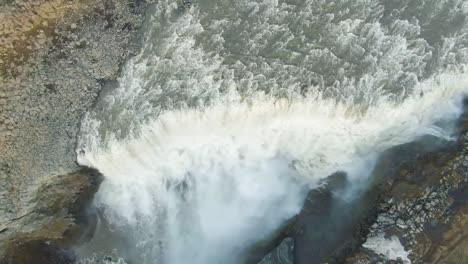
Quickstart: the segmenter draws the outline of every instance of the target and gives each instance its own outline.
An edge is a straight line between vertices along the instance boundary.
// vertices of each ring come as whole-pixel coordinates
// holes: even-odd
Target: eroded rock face
[[[76,205],[84,192],[89,196],[96,190],[99,174],[80,168],[76,162],[75,146],[81,117],[93,104],[103,84],[118,77],[120,68],[124,61],[138,49],[138,31],[143,19],[145,1],[129,0],[81,0],[77,1],[59,0],[46,1],[42,0],[0,1],[0,190],[0,262],[17,263],[15,258],[1,258],[6,248],[15,248],[18,242],[24,244],[30,241],[62,240],[68,232],[72,232],[76,223]]]
[[[83,169],[77,172],[46,178],[38,185],[36,195],[30,206],[32,211],[15,219],[7,225],[0,227],[3,231],[0,235],[1,246],[0,250],[1,256],[0,263],[56,263],[64,263],[65,259],[72,260],[73,255],[66,252],[65,248],[79,237],[82,225],[86,224],[84,210],[91,201],[99,186],[101,175],[97,171],[90,169]]]

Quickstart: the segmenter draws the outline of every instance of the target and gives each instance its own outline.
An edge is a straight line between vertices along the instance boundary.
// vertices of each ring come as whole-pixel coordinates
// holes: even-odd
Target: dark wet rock
[[[289,259],[293,259],[293,249],[294,240],[290,236],[292,230],[297,220],[297,215],[285,223],[278,229],[276,233],[252,246],[245,255],[246,256],[242,263],[251,264],[261,263],[264,264],[280,264]]]
[[[374,196],[372,192],[365,192],[350,198],[346,198],[345,191],[348,184],[347,178],[345,173],[338,173],[329,177],[326,187],[316,190],[312,190],[309,194],[306,200],[303,208],[291,230],[294,238],[294,263],[342,263],[344,259],[343,257],[356,248],[363,242],[363,238],[368,217],[373,215],[371,203]]]
[[[367,229],[376,214],[372,206],[376,195],[372,192],[364,192],[352,199],[344,198],[349,183],[345,173],[339,172],[329,177],[321,188],[310,191],[306,199],[302,210],[290,223],[282,233],[285,239],[263,259],[263,263],[273,263],[277,264],[286,263],[343,263],[345,257],[361,245],[365,240]]]
[[[42,241],[33,241],[15,245],[11,248],[7,255],[1,263],[9,263],[28,264],[32,263],[37,264],[71,264],[75,263],[75,258],[73,252],[65,250],[60,246],[54,244],[54,243]]]

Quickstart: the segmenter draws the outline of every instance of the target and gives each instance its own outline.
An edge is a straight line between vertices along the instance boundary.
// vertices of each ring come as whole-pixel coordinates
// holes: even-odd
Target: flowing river
[[[379,153],[392,147],[413,141],[426,134],[451,140],[453,122],[462,112],[462,100],[468,89],[468,26],[466,21],[468,2],[459,0],[397,0],[393,1],[347,0],[203,0],[185,1],[159,0],[148,10],[141,53],[128,61],[117,84],[110,85],[103,90],[94,109],[84,118],[77,152],[80,164],[98,169],[106,177],[92,204],[100,219],[94,237],[81,249],[81,254],[92,258],[93,254],[117,254],[122,262],[148,264],[235,264],[244,262],[245,253],[258,242],[269,239],[282,225],[301,210],[307,192],[324,184],[325,178],[338,171],[345,171],[351,184],[344,196],[351,201],[361,188],[366,188],[367,178]]]

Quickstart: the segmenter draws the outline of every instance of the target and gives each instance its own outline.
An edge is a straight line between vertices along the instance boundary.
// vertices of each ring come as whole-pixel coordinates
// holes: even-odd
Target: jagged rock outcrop
[[[379,201],[376,206],[379,213],[375,221],[369,229],[369,238],[381,235],[388,237],[394,236],[398,238],[408,253],[412,263],[465,263],[468,259],[467,245],[468,241],[468,213],[467,208],[468,194],[466,190],[468,186],[468,179],[467,175],[468,167],[468,136],[466,123],[467,115],[465,114],[460,121],[459,137],[457,141],[450,144],[439,150],[421,154],[402,164],[390,175],[386,175]],[[362,248],[348,259],[347,263],[377,263],[374,257]],[[360,261],[356,262],[357,257]]]
[[[33,0],[0,1],[0,263],[29,263],[14,256],[4,257],[7,249],[14,253],[17,245],[46,241],[64,240],[76,225],[76,209],[82,200],[89,199],[97,188],[99,174],[80,168],[76,162],[75,146],[81,118],[97,97],[102,85],[107,81],[116,79],[119,75],[119,70],[125,59],[138,49],[138,32],[142,22],[146,2],[138,0]]]
[[[416,162],[404,164],[398,171],[395,177],[388,179],[386,189],[378,206],[379,213],[375,222],[370,228],[369,237],[374,237],[380,234],[386,237],[397,236],[408,253],[412,263],[464,263],[463,259],[468,259],[468,252],[466,252],[468,219],[466,202],[468,198],[466,190],[468,183],[466,158],[468,135],[464,134],[456,145],[443,151],[421,155]],[[374,263],[371,257],[361,252],[362,258],[362,263]]]
[[[69,244],[78,239],[82,225],[86,224],[86,217],[85,210],[98,188],[101,176],[97,171],[90,169],[83,169],[73,173],[45,178],[38,186],[30,205],[31,211],[14,219],[6,225],[0,227],[2,242],[0,263],[56,263],[65,263],[65,258],[73,261],[73,256],[64,250]]]

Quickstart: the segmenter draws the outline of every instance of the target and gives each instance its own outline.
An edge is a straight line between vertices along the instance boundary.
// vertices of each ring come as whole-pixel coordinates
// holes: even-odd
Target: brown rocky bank
[[[93,196],[99,184],[100,174],[94,171],[81,168],[76,162],[75,146],[81,117],[93,104],[103,84],[118,77],[121,64],[139,48],[138,31],[143,19],[146,1],[140,0],[0,0],[0,199],[0,263],[53,263],[58,248],[62,248],[79,233],[79,212]]]
[[[467,124],[468,116],[465,109],[465,113],[461,118],[459,124],[459,135],[456,141],[438,150],[418,154],[411,159],[401,164],[393,170],[384,174],[384,181],[379,188],[381,193],[376,206],[378,214],[368,231],[368,238],[383,233],[386,237],[397,236],[405,248],[410,253],[409,257],[413,263],[444,263],[448,264],[463,263],[468,263],[468,189],[468,128]],[[379,256],[371,256],[374,254],[361,247],[353,256],[349,257],[346,263],[375,263]],[[388,166],[384,160],[380,166]],[[384,259],[379,261],[386,263]]]
[[[456,140],[449,142],[432,137],[428,137],[415,142],[396,147],[383,153],[372,174],[369,190],[363,192],[357,202],[341,204],[334,199],[332,193],[338,193],[346,184],[346,174],[338,173],[329,178],[328,189],[311,191],[301,212],[283,234],[287,239],[277,242],[278,246],[262,260],[261,264],[300,264],[339,263],[352,264],[405,263],[401,260],[392,260],[367,248],[363,247],[363,243],[370,238],[381,235],[387,238],[396,236],[409,254],[409,259],[414,263],[451,264],[468,263],[468,131],[468,114],[465,108],[465,114],[459,119]]]

